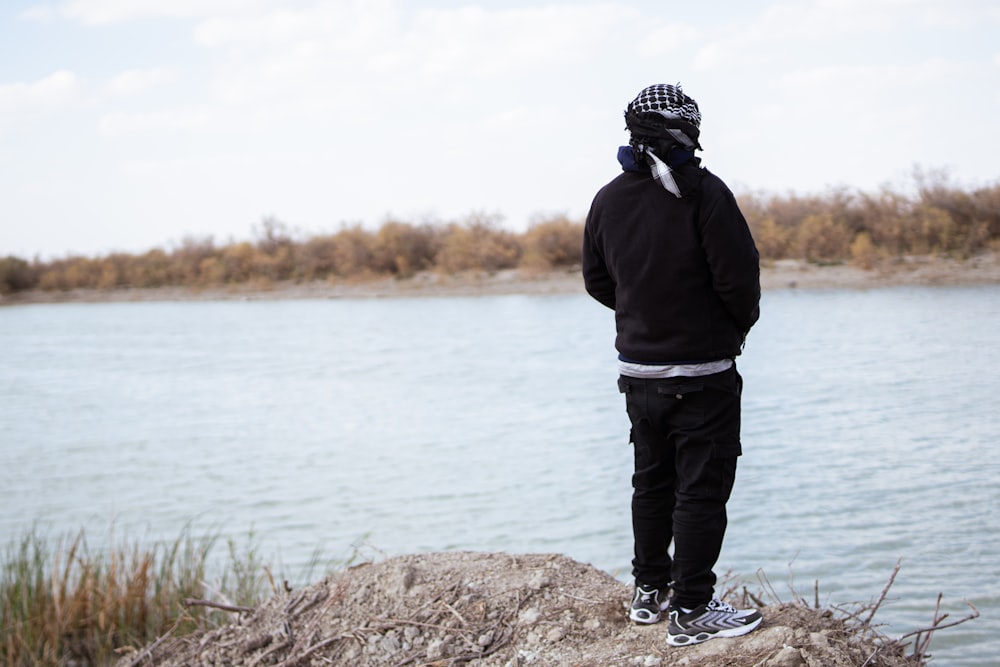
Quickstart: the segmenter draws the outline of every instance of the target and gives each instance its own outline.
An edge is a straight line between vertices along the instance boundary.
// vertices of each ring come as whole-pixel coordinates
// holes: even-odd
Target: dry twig
[[[783,602],[776,592],[762,568],[757,570],[758,580],[766,593],[778,604],[783,604]]]
[[[583,602],[594,604],[600,604],[599,601],[581,597],[570,594],[560,589],[557,592],[562,595],[569,598]]]
[[[224,604],[202,599],[185,598],[183,602],[186,607],[198,606],[212,608],[235,613],[251,613],[257,610],[255,608],[235,605]]]
[[[354,635],[350,633],[343,633],[326,638],[310,646],[303,651],[290,656],[280,663],[278,667],[293,667],[301,663],[315,652],[339,640],[354,638]]]
[[[180,615],[172,627],[149,646],[141,651],[129,664],[129,667],[137,667],[146,658],[152,659],[153,652],[174,632],[186,616]]]
[[[863,625],[870,626],[872,620],[884,601],[890,589],[894,583],[896,577],[901,567],[901,558],[897,560],[889,579],[877,599],[871,607],[867,618],[862,621]]]
[[[911,636],[915,636],[913,656],[920,660],[926,659],[927,653],[933,633],[938,630],[956,626],[979,617],[980,613],[976,607],[967,599],[963,600],[973,612],[959,620],[945,624],[941,623],[948,617],[948,613],[940,614],[940,606],[943,594],[939,593],[931,626],[906,633],[897,639],[897,643]]]
[[[800,604],[803,606],[808,606],[803,597],[799,595],[795,587],[793,564],[798,556],[797,552],[795,556],[788,564],[788,587],[791,594],[796,603]]]

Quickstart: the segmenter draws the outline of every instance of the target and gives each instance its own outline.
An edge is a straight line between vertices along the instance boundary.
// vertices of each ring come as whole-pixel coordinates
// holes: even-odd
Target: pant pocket
[[[739,439],[725,438],[723,439],[717,439],[712,441],[712,454],[713,458],[734,458],[742,455],[741,443]]]
[[[659,383],[656,387],[658,423],[666,433],[677,431],[693,435],[701,433],[705,430],[706,411],[705,390],[704,382],[699,381],[686,380]]]

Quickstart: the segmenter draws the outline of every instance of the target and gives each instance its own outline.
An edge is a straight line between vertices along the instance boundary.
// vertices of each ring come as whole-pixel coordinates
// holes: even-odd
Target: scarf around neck
[[[661,160],[647,148],[638,157],[636,148],[630,145],[625,145],[618,148],[618,160],[624,171],[639,173],[650,173],[665,189],[678,198],[682,198],[684,190],[689,189],[682,186],[684,178],[679,183],[675,169],[692,160],[699,161],[694,158],[694,152],[677,147],[667,153],[667,163]],[[639,162],[644,156],[646,165]]]
[[[678,198],[682,197],[682,188],[677,179],[674,169],[690,160],[696,149],[701,149],[699,141],[701,115],[696,102],[685,94],[679,85],[656,84],[645,89],[629,104],[625,113],[626,125],[631,134],[630,146],[634,154],[633,161],[647,163],[650,173],[665,189]]]

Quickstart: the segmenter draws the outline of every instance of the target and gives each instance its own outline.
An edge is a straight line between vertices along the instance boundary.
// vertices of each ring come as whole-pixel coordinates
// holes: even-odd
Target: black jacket
[[[745,220],[732,193],[720,179],[693,160],[677,170],[691,189],[678,199],[653,179],[648,170],[623,172],[597,193],[585,224],[582,269],[586,290],[599,302],[615,310],[617,331],[616,346],[622,358],[643,363],[676,363],[709,361],[738,356],[746,335],[759,316],[759,256]]]

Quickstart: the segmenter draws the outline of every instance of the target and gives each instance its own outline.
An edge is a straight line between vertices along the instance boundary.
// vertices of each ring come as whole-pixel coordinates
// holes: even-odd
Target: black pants
[[[737,459],[740,454],[740,411],[742,379],[734,366],[725,372],[697,378],[643,379],[621,376],[618,389],[625,394],[635,458],[632,505],[634,544],[633,574],[638,582],[665,590],[672,581],[676,604],[690,609],[713,598],[716,577],[713,570],[720,553],[727,524],[726,505],[734,483]],[[668,551],[673,540],[673,557]]]

